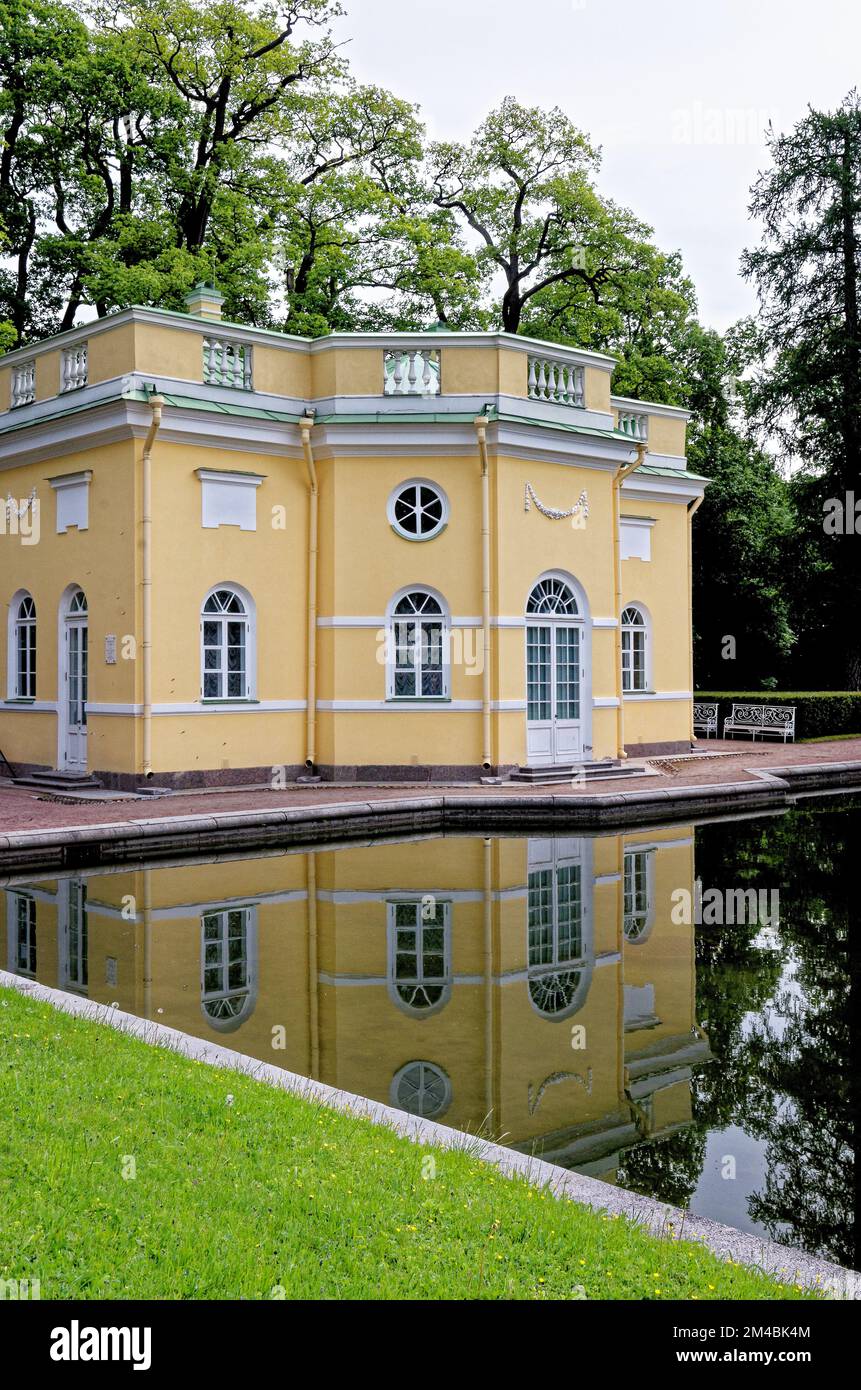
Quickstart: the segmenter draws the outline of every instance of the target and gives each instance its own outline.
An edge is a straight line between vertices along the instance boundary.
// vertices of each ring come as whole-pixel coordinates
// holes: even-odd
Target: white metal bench
[[[733,703],[730,716],[724,720],[723,733],[725,738],[744,733],[749,734],[754,742],[757,735],[761,737],[780,737],[784,742],[795,737],[796,707]]]
[[[693,706],[693,727],[694,731],[700,730],[705,732],[707,738],[718,735],[718,703],[701,703],[695,702]]]

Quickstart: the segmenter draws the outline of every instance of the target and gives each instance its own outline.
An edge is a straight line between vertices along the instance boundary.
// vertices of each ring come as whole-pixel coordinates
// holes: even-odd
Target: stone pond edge
[[[584,830],[647,825],[705,815],[750,814],[762,809],[787,807],[800,795],[861,787],[861,761],[755,769],[755,780],[591,795],[551,792],[527,795],[416,794],[396,798],[230,812],[224,811],[0,834],[0,870],[92,867],[161,854],[170,856],[257,846],[318,843],[385,833],[471,831],[475,833],[545,826],[555,821]]]

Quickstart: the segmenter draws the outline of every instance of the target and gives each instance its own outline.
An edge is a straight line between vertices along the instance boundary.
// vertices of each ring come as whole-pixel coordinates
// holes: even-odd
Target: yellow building
[[[254,859],[101,872],[9,886],[0,920],[0,964],[24,974],[355,1093],[474,1132],[489,1132],[513,1146],[610,1178],[624,1149],[690,1123],[692,1067],[709,1059],[708,1042],[696,1022],[694,928],[673,921],[673,893],[694,888],[694,844],[691,826],[592,837],[454,838],[272,855]]]
[[[7,499],[0,538],[0,592],[7,610],[0,748],[16,769],[94,773],[109,785],[193,785],[294,777],[311,767],[324,778],[461,777],[524,767],[570,766],[627,753],[688,750],[691,737],[690,521],[705,483],[685,469],[686,411],[612,396],[613,358],[499,333],[335,334],[314,341],[220,322],[220,295],[200,286],[184,314],[133,307],[0,359],[0,453]]]

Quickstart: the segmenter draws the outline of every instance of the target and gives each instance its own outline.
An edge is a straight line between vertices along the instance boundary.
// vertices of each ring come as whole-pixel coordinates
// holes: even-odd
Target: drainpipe
[[[687,537],[688,545],[687,549],[688,571],[688,591],[690,626],[690,638],[689,671],[691,698],[690,717],[690,738],[692,746],[696,741],[693,724],[694,718],[693,709],[694,679],[693,638],[692,613],[692,592],[693,582],[692,559],[692,518],[705,498],[703,494],[688,505],[688,533]]]
[[[316,678],[317,656],[317,574],[318,552],[318,481],[310,437],[314,422],[314,414],[309,412],[299,421],[309,489],[309,536],[307,581],[308,593],[307,628],[307,662],[306,685],[307,706],[306,717],[306,754],[305,765],[310,770],[314,768],[316,753]]]
[[[621,627],[622,605],[622,567],[620,538],[621,516],[621,490],[623,482],[644,462],[647,449],[646,443],[637,443],[637,456],[634,462],[619,469],[613,481],[614,499],[614,526],[615,608],[616,624],[615,639],[617,715],[617,757],[621,760],[625,760],[627,756],[624,744],[624,714],[622,680],[622,636]]]
[[[154,394],[147,399],[151,413],[151,420],[143,447],[142,464],[142,638],[141,646],[143,701],[143,775],[147,778],[152,777],[152,488],[152,452],[156,436],[161,424],[164,399],[160,394]]]
[[[479,416],[474,421],[476,430],[481,466],[481,533],[482,555],[482,631],[483,635],[482,702],[482,765],[485,770],[490,770],[492,766],[491,712],[490,618],[490,517],[489,478],[487,444],[487,416]]]

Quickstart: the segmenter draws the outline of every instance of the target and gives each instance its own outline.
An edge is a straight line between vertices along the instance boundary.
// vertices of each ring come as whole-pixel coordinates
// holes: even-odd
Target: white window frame
[[[248,1019],[256,1004],[257,990],[257,906],[252,904],[226,904],[209,907],[200,917],[201,965],[201,1011],[208,1025],[219,1033],[233,1031]],[[238,987],[230,987],[229,967],[238,963],[229,959],[230,915],[240,915],[242,923],[243,954],[241,958],[244,974],[244,983]],[[242,1002],[237,1011],[219,1015],[210,1012],[208,1007],[241,996]],[[218,972],[220,980],[219,988],[207,988],[206,971]],[[221,959],[207,961],[207,945],[221,947]],[[207,937],[207,921],[216,923],[219,935]]]
[[[626,942],[631,945],[640,945],[648,938],[655,920],[655,849],[646,847],[633,846],[625,848],[623,855],[623,934]]]
[[[426,1017],[441,1011],[450,1000],[452,985],[451,958],[451,903],[428,895],[387,900],[387,945],[389,993],[396,1006],[411,1016]],[[425,975],[424,932],[428,930],[441,930],[443,937],[442,951],[443,969],[441,975]],[[402,954],[415,956],[416,970],[411,976],[398,977],[398,956]],[[425,988],[441,991],[440,998],[429,1003],[416,1003],[406,998],[405,993],[412,990],[417,998]],[[398,933],[403,931],[415,933],[415,945],[409,948],[399,946]],[[398,923],[398,909],[410,908],[414,917],[412,923]]]
[[[36,900],[31,894],[14,890],[7,890],[7,923],[8,945],[7,959],[10,972],[30,978],[36,978],[38,969],[38,954]],[[19,935],[23,925],[25,949],[28,962],[33,956],[33,966],[22,966],[19,961]],[[22,907],[26,907],[26,919],[22,924]]]
[[[397,592],[390,602],[386,616],[386,697],[388,701],[435,704],[450,701],[450,640],[451,620],[447,603],[439,592],[427,586],[416,584],[407,586]],[[423,694],[421,690],[422,678],[425,670],[424,655],[427,645],[421,634],[410,648],[407,644],[398,645],[397,624],[414,622],[419,634],[423,633],[423,628],[432,623],[440,625],[442,689],[439,694]],[[399,614],[395,611],[401,603],[412,596],[433,600],[439,607],[439,612],[428,613],[424,619],[421,612]],[[396,694],[396,675],[412,668],[416,673],[416,694]],[[413,651],[414,661],[412,667],[397,666],[398,651]]]
[[[225,470],[216,470],[200,468],[195,471],[201,484],[201,524],[204,529],[216,529],[222,526],[235,526],[244,531],[256,532],[257,528],[257,490],[264,480],[264,475]]]
[[[202,704],[222,704],[247,703],[256,700],[256,609],[250,593],[240,585],[230,582],[213,585],[204,598],[200,612],[200,699]],[[245,657],[244,684],[242,695],[230,695],[226,693],[226,677],[230,675],[226,665],[227,658],[226,625],[230,621],[244,623],[244,653]],[[229,593],[243,605],[243,614],[217,613],[206,613],[206,604],[218,593]],[[205,625],[208,621],[218,623],[222,630],[218,646],[204,643]],[[207,675],[216,675],[222,676],[220,695],[209,695],[205,693]],[[218,650],[222,656],[219,668],[206,668],[206,652],[212,649]]]
[[[448,1075],[439,1065],[423,1060],[416,1059],[407,1063],[396,1072],[390,1085],[390,1104],[397,1109],[420,1118],[437,1119],[446,1112],[450,1105],[452,1097],[452,1085]],[[420,1102],[418,1107],[406,1107],[400,1094],[401,1084],[406,1081],[410,1083],[417,1095],[424,1096],[426,1088],[426,1082],[431,1081],[440,1098],[431,1106],[425,1106]]]
[[[91,470],[83,470],[75,473],[49,478],[48,481],[55,494],[56,510],[56,534],[65,534],[69,527],[75,527],[79,531],[87,530],[89,523],[89,490],[93,475]]]
[[[450,512],[450,505],[447,495],[440,485],[428,478],[410,478],[400,483],[390,494],[387,504],[387,518],[390,525],[397,535],[408,541],[421,543],[429,541],[440,535],[447,528]],[[405,528],[397,516],[397,505],[403,493],[410,488],[425,488],[433,492],[441,507],[440,519],[431,529],[421,534],[414,533]],[[422,506],[420,496],[417,500]]]
[[[642,603],[635,601],[625,605],[621,617],[621,636],[622,686],[623,694],[636,694],[653,690],[652,677],[652,636],[650,615]],[[641,635],[643,643],[642,686],[634,683],[634,638]],[[640,623],[625,622],[626,616],[632,612],[637,613],[641,619]]]
[[[33,701],[36,697],[36,681],[38,666],[37,610],[31,592],[19,589],[13,597],[9,610],[7,699],[17,701]],[[27,659],[22,669],[20,637],[21,630],[26,628],[31,640],[25,645]],[[32,614],[22,618],[21,611],[25,603],[32,607]],[[32,691],[21,688],[23,683],[32,685]]]

